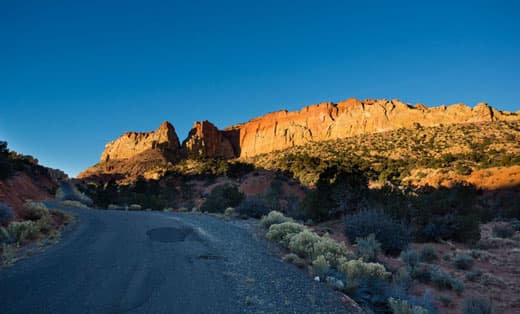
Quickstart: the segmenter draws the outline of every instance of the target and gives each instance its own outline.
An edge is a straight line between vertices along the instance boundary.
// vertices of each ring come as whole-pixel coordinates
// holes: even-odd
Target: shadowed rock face
[[[177,161],[187,156],[196,157],[244,158],[304,144],[313,141],[324,141],[350,137],[362,134],[390,131],[402,128],[411,128],[420,125],[427,127],[436,125],[520,119],[520,113],[501,112],[481,102],[473,108],[460,104],[428,108],[421,104],[411,106],[396,100],[365,100],[350,99],[337,103],[323,103],[306,107],[299,111],[289,112],[285,110],[275,112],[253,119],[248,122],[219,130],[209,121],[196,122],[181,146],[174,128],[169,122],[165,122],[155,131],[144,133],[127,132],[118,139],[107,144],[101,158],[101,163],[81,174],[80,177],[97,173],[101,170],[111,172],[114,167],[125,173],[127,168],[135,168],[141,161],[152,162],[155,166]],[[121,162],[133,164],[121,166]],[[145,171],[139,168],[139,173]]]
[[[234,146],[232,142],[233,139],[228,136],[228,132],[218,130],[212,123],[206,120],[201,122],[196,121],[187,138],[183,143],[183,148],[188,156],[203,157],[208,157],[212,158],[219,157],[231,159],[237,157],[237,154],[234,147],[237,143]]]

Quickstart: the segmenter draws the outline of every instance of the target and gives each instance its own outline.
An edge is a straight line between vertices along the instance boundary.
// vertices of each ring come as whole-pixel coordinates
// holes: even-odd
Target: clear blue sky
[[[42,164],[63,169],[72,175],[97,162],[105,144],[127,130],[144,131],[155,129],[163,120],[172,121],[182,141],[195,120],[207,119],[222,127],[248,120],[255,116],[281,109],[295,110],[307,104],[350,98],[398,98],[405,102],[435,105],[463,102],[472,106],[483,100],[501,110],[520,110],[520,6],[514,1],[261,1],[54,1],[0,0],[0,139],[8,140],[10,148],[39,158]]]

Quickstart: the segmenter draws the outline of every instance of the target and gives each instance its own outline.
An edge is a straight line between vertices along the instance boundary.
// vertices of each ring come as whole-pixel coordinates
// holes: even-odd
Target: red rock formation
[[[156,131],[148,132],[127,132],[117,139],[107,144],[101,156],[101,162],[106,162],[112,160],[128,159],[149,150],[161,151],[174,157],[180,153],[180,146],[178,138],[174,128],[169,122],[164,121]]]
[[[102,154],[100,163],[80,174],[80,178],[92,176],[127,176],[145,175],[150,168],[161,168],[169,162],[175,162],[185,156],[234,158],[239,157],[245,158],[315,141],[323,141],[349,137],[367,133],[383,132],[403,128],[411,128],[420,125],[428,127],[443,124],[449,124],[520,119],[520,114],[498,111],[481,102],[473,108],[460,104],[429,108],[421,104],[413,106],[394,100],[367,100],[361,101],[353,98],[337,103],[323,103],[305,107],[299,111],[290,112],[286,110],[271,113],[221,131],[208,121],[196,122],[181,148],[174,127],[166,121],[156,131],[145,133],[127,132],[116,140],[107,144]]]
[[[240,134],[239,144],[240,150],[240,157],[249,157],[304,144],[311,141],[322,141],[348,137],[366,133],[382,132],[402,128],[409,128],[419,124],[425,126],[433,126],[441,124],[448,124],[520,119],[519,115],[502,112],[482,103],[473,108],[460,104],[428,108],[422,104],[414,107],[396,100],[370,100],[360,101],[356,99],[349,99],[338,104],[326,103],[304,107],[301,111],[289,112],[285,110],[268,114],[228,129],[238,130]]]
[[[182,145],[188,156],[201,157],[208,157],[213,158],[217,157],[228,158],[235,158],[237,155],[228,135],[229,132],[220,131],[210,122],[206,120],[201,122],[196,121],[187,138]]]

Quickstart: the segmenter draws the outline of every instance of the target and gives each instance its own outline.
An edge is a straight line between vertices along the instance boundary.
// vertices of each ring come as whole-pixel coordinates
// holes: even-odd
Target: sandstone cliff
[[[116,140],[107,144],[102,154],[100,163],[82,173],[78,177],[106,176],[114,178],[127,178],[145,174],[152,168],[159,168],[187,157],[195,157],[246,158],[261,154],[314,142],[345,138],[362,134],[383,132],[404,128],[410,128],[420,125],[427,127],[439,125],[520,119],[520,113],[501,112],[481,102],[473,108],[460,104],[428,108],[420,103],[414,106],[395,100],[365,100],[350,99],[337,103],[323,103],[305,107],[299,111],[291,112],[284,110],[267,114],[244,123],[219,130],[210,121],[196,122],[181,146],[174,128],[169,122],[165,122],[155,131],[144,133],[127,132]]]
[[[443,124],[450,124],[519,119],[518,114],[502,112],[482,103],[473,108],[460,104],[429,108],[423,105],[410,106],[397,100],[370,100],[360,101],[356,99],[349,99],[337,104],[329,103],[307,106],[300,111],[290,112],[284,110],[268,114],[243,124],[228,128],[228,130],[239,130],[240,157],[249,157],[304,144],[311,141],[322,141],[348,137],[366,133],[384,132],[401,128],[409,128],[419,124],[423,126],[433,126]]]
[[[193,157],[208,157],[212,158],[219,157],[231,159],[236,157],[238,153],[233,142],[237,140],[232,135],[233,131],[220,131],[210,122],[208,120],[201,122],[196,121],[187,138],[183,143],[183,147],[188,156]]]
[[[127,159],[135,156],[150,150],[154,150],[159,151],[174,158],[179,154],[180,150],[179,140],[174,128],[169,122],[165,121],[159,127],[156,131],[148,132],[127,132],[117,139],[107,144],[101,156],[101,162],[105,162],[115,160]]]

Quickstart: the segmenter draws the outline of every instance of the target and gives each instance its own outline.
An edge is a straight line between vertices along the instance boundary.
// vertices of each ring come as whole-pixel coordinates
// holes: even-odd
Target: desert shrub
[[[65,200],[66,201],[61,201],[61,204],[64,206],[76,208],[80,208],[85,209],[89,208],[88,206],[82,203],[77,201]]]
[[[108,210],[125,210],[128,209],[124,206],[122,205],[113,204],[109,204],[107,207]]]
[[[377,256],[381,251],[381,245],[376,239],[373,233],[366,237],[358,238],[356,240],[357,247],[356,248],[358,257],[367,262],[373,262],[377,260]]]
[[[35,222],[36,227],[38,231],[43,233],[44,234],[49,234],[54,228],[55,224],[50,214],[49,215],[45,215],[36,221]]]
[[[319,241],[315,242],[313,248],[313,258],[316,258],[318,256],[323,256],[330,265],[336,267],[343,259],[350,260],[354,258],[353,253],[347,249],[344,243],[336,241],[328,236],[319,237]]]
[[[45,216],[49,216],[49,211],[47,207],[44,203],[40,202],[27,202],[24,206],[24,208],[22,212],[22,218],[23,218],[27,220],[36,221],[40,219]]]
[[[493,227],[492,232],[495,237],[504,238],[510,238],[514,235],[515,231],[512,226],[511,224],[507,223],[505,224],[497,224]]]
[[[481,277],[480,278],[480,282],[482,285],[489,286],[506,287],[506,283],[505,282],[501,277],[494,275],[490,273],[483,273]]]
[[[428,310],[422,307],[417,305],[411,304],[406,300],[395,299],[393,298],[388,298],[388,303],[390,307],[393,314],[429,314]]]
[[[446,289],[453,290],[459,293],[464,290],[464,284],[456,278],[452,277],[449,273],[445,272],[439,268],[434,268],[430,270],[431,278],[431,282],[435,284],[438,288],[442,289]]]
[[[308,230],[303,230],[303,231],[293,236],[290,241],[288,247],[291,252],[293,252],[301,257],[310,257],[314,256],[314,248],[315,244],[321,240],[318,235]]]
[[[438,257],[434,248],[430,245],[426,245],[420,250],[419,254],[421,262],[425,262],[430,263],[438,259]]]
[[[495,307],[492,303],[488,298],[484,298],[480,296],[469,296],[464,299],[462,310],[462,314],[492,314],[496,313]]]
[[[231,207],[237,207],[244,198],[244,194],[240,192],[236,186],[228,185],[222,185],[214,188],[208,196],[202,205],[200,209],[204,212],[218,212],[222,213],[226,208]]]
[[[431,282],[431,268],[430,266],[426,264],[421,263],[415,267],[411,273],[412,278],[413,278],[423,283],[427,283]]]
[[[64,192],[62,187],[58,188],[55,195],[56,200],[63,201],[69,200],[70,201],[76,201],[86,205],[90,207],[94,204],[93,203],[92,199],[84,193],[80,191],[77,187],[72,184],[69,184],[69,188],[68,189],[69,193]]]
[[[323,255],[319,255],[312,263],[312,267],[313,273],[323,279],[326,276],[330,269],[330,265],[327,261]]]
[[[409,271],[406,267],[399,267],[392,275],[392,282],[395,287],[398,287],[403,291],[407,292],[412,286],[413,280]]]
[[[419,255],[415,249],[408,249],[406,250],[401,252],[400,257],[401,260],[411,272],[419,265],[420,260]]]
[[[8,225],[7,230],[9,234],[13,241],[19,244],[27,240],[32,239],[37,235],[38,229],[36,225],[33,221],[22,221],[20,222],[12,222]]]
[[[5,227],[0,226],[0,244],[5,243],[11,242],[10,241],[10,237],[9,233]]]
[[[451,263],[457,268],[462,270],[466,270],[470,269],[473,265],[474,263],[474,259],[470,256],[466,254],[458,254],[452,258]]]
[[[387,272],[385,268],[382,264],[376,263],[367,263],[359,259],[343,262],[338,266],[338,270],[346,277],[347,281],[347,289],[355,288],[363,281],[386,281],[390,278],[391,274]]]
[[[445,306],[449,306],[453,303],[453,299],[448,295],[440,295],[438,298],[439,301]]]
[[[375,210],[364,210],[346,217],[345,222],[346,223],[345,232],[346,236],[350,239],[355,239],[361,237],[365,237],[371,234],[375,234],[376,239],[381,243],[381,247],[386,253],[393,254],[397,254],[406,247],[410,241],[410,233],[407,227],[403,224],[393,220],[392,218],[381,211]]]
[[[275,211],[271,211],[267,216],[263,216],[260,221],[261,226],[267,229],[272,225],[277,224],[283,223],[285,222],[292,221],[292,219],[284,216],[281,212]]]
[[[239,206],[235,208],[236,213],[243,217],[247,217],[260,218],[265,215],[266,215],[271,211],[266,201],[263,199],[255,197],[249,197],[241,202]]]
[[[465,276],[467,280],[474,282],[475,282],[480,279],[483,273],[482,271],[478,269],[475,269],[468,272],[467,272]]]
[[[142,206],[139,204],[131,204],[128,208],[129,210],[136,211],[142,210]]]
[[[234,215],[235,213],[235,209],[231,207],[229,207],[225,209],[224,214],[225,216],[230,217]]]
[[[282,259],[285,263],[286,262],[293,264],[301,268],[305,267],[306,263],[304,259],[301,258],[297,255],[293,253],[290,253],[282,257]]]
[[[417,225],[415,236],[417,240],[422,242],[444,240],[454,240],[464,242],[474,242],[479,240],[480,236],[480,229],[479,224],[483,218],[476,205],[478,192],[474,185],[460,184],[456,184],[449,188],[445,187],[434,188],[432,187],[423,187],[417,191],[417,196],[412,198],[412,203],[415,210],[413,222]]]
[[[5,225],[7,225],[14,217],[14,212],[10,206],[8,204],[4,203],[0,203],[0,226]]]
[[[275,224],[271,226],[266,234],[266,238],[270,240],[274,241],[280,244],[285,247],[288,247],[291,240],[293,236],[307,229],[304,225],[293,222],[286,222],[279,224]]]
[[[353,168],[348,169],[335,166],[329,166],[322,171],[316,184],[316,188],[308,193],[303,202],[303,207],[307,217],[314,221],[319,222],[336,217],[358,208],[360,202],[367,191],[368,179],[359,169]]]

